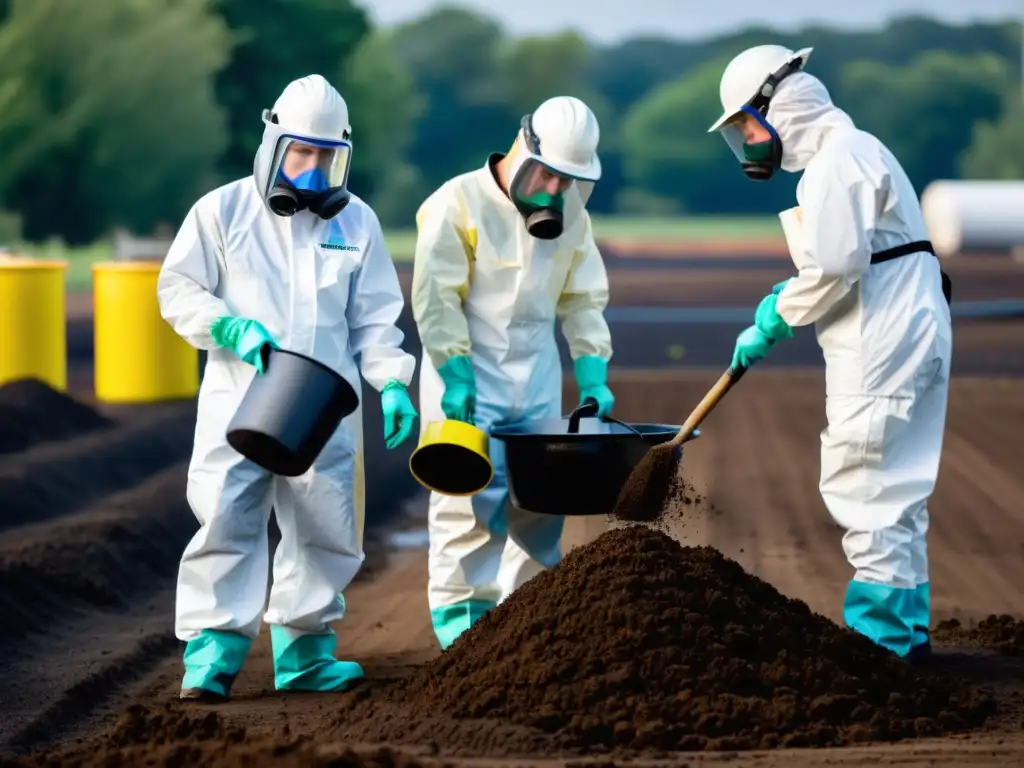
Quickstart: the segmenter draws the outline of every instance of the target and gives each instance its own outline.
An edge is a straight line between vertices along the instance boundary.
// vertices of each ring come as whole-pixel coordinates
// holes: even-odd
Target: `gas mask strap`
[[[797,58],[789,61],[765,79],[755,95],[754,95],[747,104],[766,118],[771,100],[776,93],[780,83],[791,75],[801,71],[802,67],[801,59]]]
[[[521,127],[525,144],[528,150],[536,156],[541,157],[540,141],[533,130],[532,119],[532,113],[528,113],[521,118]]]

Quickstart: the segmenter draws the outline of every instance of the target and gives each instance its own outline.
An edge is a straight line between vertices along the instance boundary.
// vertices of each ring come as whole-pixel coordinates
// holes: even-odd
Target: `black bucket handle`
[[[579,431],[580,418],[591,418],[597,416],[599,408],[596,398],[589,397],[572,411],[569,416],[568,434],[577,434]]]

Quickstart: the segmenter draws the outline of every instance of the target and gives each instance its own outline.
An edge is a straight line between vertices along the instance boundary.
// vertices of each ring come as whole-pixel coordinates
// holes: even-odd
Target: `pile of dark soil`
[[[56,518],[98,502],[110,494],[133,487],[154,474],[188,457],[192,448],[196,410],[191,403],[155,409],[114,427],[91,431],[73,438],[36,446],[18,455],[5,456],[0,468],[0,529]]]
[[[589,545],[573,550],[558,566],[537,576],[485,616],[435,661],[418,670],[405,685],[404,698],[417,714],[444,713],[459,718],[496,718],[549,733],[566,743],[629,750],[683,750],[831,746],[871,740],[889,741],[964,731],[980,725],[994,709],[993,700],[953,682],[930,678],[872,642],[810,611],[806,604],[786,597],[712,548],[684,548],[668,536],[647,528],[633,526],[607,532]]]
[[[18,648],[24,653],[25,639],[34,632],[51,633],[59,631],[60,622],[82,610],[129,610],[148,593],[173,583],[180,554],[197,527],[185,497],[187,463],[182,462],[163,471],[133,489],[118,493],[87,509],[68,516],[7,532],[0,539],[0,627],[0,652]]]
[[[194,714],[169,705],[160,711],[135,705],[122,714],[112,730],[95,741],[66,749],[9,760],[0,759],[0,766],[24,768],[31,766],[61,766],[65,768],[120,768],[124,766],[153,766],[239,768],[281,766],[288,768],[311,766],[317,768],[418,768],[421,764],[388,748],[357,752],[340,746],[318,749],[305,739],[292,738],[285,731],[276,736],[251,738],[243,727],[229,727],[216,713]]]
[[[39,443],[64,440],[113,425],[112,421],[88,406],[66,395],[56,391],[41,381],[34,379],[23,379],[10,382],[0,388],[0,454],[19,452]]]
[[[932,633],[934,642],[953,645],[981,647],[999,652],[1006,655],[1024,656],[1024,621],[1005,614],[1001,615],[992,614],[972,626],[964,626],[957,618],[938,623]]]

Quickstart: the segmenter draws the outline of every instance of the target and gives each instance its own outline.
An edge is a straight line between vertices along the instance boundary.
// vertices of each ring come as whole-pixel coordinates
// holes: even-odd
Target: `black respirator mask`
[[[553,194],[547,191],[547,181],[553,172],[539,162],[531,158],[526,160],[510,181],[508,194],[510,199],[524,218],[527,231],[532,236],[539,239],[550,240],[558,238],[563,233],[565,197],[563,191]],[[526,148],[535,156],[541,156],[539,140],[532,128],[532,114],[524,116],[521,123],[522,133]]]
[[[267,204],[275,214],[284,217],[290,217],[303,210],[308,210],[325,220],[331,219],[343,210],[351,199],[351,195],[345,187],[330,188],[320,191],[313,191],[299,188],[286,178],[279,178],[267,196]]]

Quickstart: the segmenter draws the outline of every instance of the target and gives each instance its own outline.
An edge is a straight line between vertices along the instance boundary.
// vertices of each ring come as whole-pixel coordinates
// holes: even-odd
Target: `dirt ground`
[[[365,706],[441,653],[430,629],[426,600],[423,499],[405,471],[406,451],[384,452],[376,435],[380,409],[367,398],[368,463],[375,468],[368,506],[368,568],[346,594],[350,614],[337,627],[341,654],[363,663],[371,683],[349,694],[280,695],[273,692],[268,642],[264,631],[235,687],[233,701],[217,708],[178,705],[181,646],[171,632],[174,576],[181,550],[196,527],[184,498],[184,470],[191,442],[195,406],[189,403],[113,413],[114,422],[56,440],[33,442],[5,455],[0,480],[5,499],[0,517],[0,662],[7,688],[0,702],[0,756],[49,750],[49,764],[37,755],[28,764],[183,765],[443,765],[697,765],[1024,765],[1024,658],[966,644],[942,646],[936,675],[966,680],[993,692],[1000,710],[981,731],[956,737],[834,749],[670,754],[589,754],[557,748],[545,735],[507,724],[410,713],[399,700],[369,711]],[[805,601],[811,609],[837,622],[848,573],[837,530],[817,495],[818,435],[824,424],[823,380],[818,369],[765,369],[750,374],[706,422],[703,436],[685,449],[685,475],[707,499],[671,529],[684,544],[712,546],[788,596]],[[1024,615],[1024,480],[1020,472],[1024,379],[958,376],[953,383],[939,486],[930,508],[934,624],[953,617],[968,625],[992,614]],[[715,379],[715,370],[617,370],[612,378],[619,418],[678,424]],[[719,304],[756,302],[766,285],[787,275],[771,266],[761,274],[675,270],[671,288],[661,269],[629,272],[638,301],[686,302],[716,295]],[[1004,264],[1002,275],[978,265],[960,284],[971,299],[1024,297],[1024,280]],[[957,353],[1020,357],[1020,345],[957,333]],[[594,540],[610,526],[602,517],[570,519],[562,545],[567,551]],[[534,745],[519,755],[508,745]],[[566,399],[575,397],[575,387],[566,381]],[[728,285],[746,286],[724,297]]]

